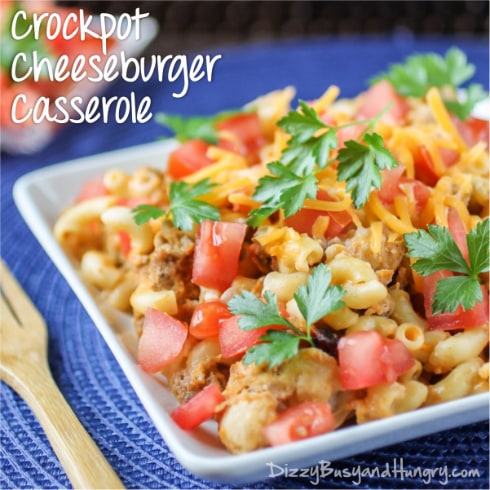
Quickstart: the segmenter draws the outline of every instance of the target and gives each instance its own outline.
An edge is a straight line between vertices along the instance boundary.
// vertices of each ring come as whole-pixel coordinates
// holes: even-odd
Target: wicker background
[[[100,12],[120,13],[133,11],[138,7],[144,12],[148,12],[160,21],[160,35],[149,49],[162,53],[183,52],[225,45],[275,40],[298,37],[306,38],[325,35],[374,34],[387,34],[462,35],[466,37],[488,37],[489,2],[485,0],[475,1],[239,1],[82,1],[59,1],[64,5],[83,6],[95,13]]]

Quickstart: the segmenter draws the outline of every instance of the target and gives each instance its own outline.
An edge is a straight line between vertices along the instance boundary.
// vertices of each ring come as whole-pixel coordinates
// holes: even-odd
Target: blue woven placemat
[[[12,185],[18,177],[37,168],[78,157],[152,141],[162,135],[162,129],[152,122],[142,126],[135,125],[97,124],[66,127],[47,148],[35,155],[14,157],[2,154],[1,254],[49,324],[49,360],[54,377],[69,403],[128,488],[226,488],[192,475],[179,464],[157,431],[98,331],[50,260],[29,231],[15,208],[11,193]],[[188,95],[179,101],[171,97],[171,87],[155,82],[118,83],[110,88],[110,94],[119,95],[135,91],[138,97],[149,94],[152,98],[154,111],[181,112],[185,114],[204,114],[238,106],[267,91],[291,85],[297,86],[299,97],[306,99],[316,97],[331,83],[339,85],[344,96],[352,96],[365,87],[364,83],[370,76],[415,51],[435,50],[442,52],[455,43],[468,53],[469,59],[478,66],[478,81],[488,88],[488,44],[483,42],[448,39],[414,39],[408,36],[399,38],[356,39],[326,39],[222,50],[223,58],[212,84],[198,83],[190,87]],[[329,466],[319,464],[302,475],[284,474],[247,486],[251,488],[488,488],[488,422],[468,425],[332,462]],[[13,391],[2,383],[0,425],[0,488],[63,488],[71,486],[31,411]],[[227,488],[242,488],[238,483]]]

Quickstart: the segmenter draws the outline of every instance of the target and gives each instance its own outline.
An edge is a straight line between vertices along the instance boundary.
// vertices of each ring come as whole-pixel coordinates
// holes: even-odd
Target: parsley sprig
[[[382,181],[382,176],[380,170],[391,169],[397,166],[397,162],[389,150],[383,146],[383,141],[382,137],[375,133],[369,134],[368,132],[362,139],[363,144],[353,140],[346,141],[345,147],[340,150],[338,155],[339,165],[337,171],[337,179],[346,181],[346,189],[351,192],[351,196],[353,200],[354,206],[358,209],[368,200],[372,187],[380,189]]]
[[[467,61],[466,53],[455,47],[451,47],[444,56],[434,53],[412,55],[406,58],[404,63],[396,63],[391,65],[389,71],[381,74],[372,79],[372,83],[382,79],[387,79],[399,94],[410,97],[424,97],[431,87],[443,88],[449,87],[455,90],[471,79],[475,72],[475,66]],[[455,99],[445,99],[446,107],[460,119],[465,120],[470,114],[475,105],[488,96],[482,86],[478,84],[470,84],[466,90],[466,97],[460,101]]]
[[[383,147],[382,138],[377,134],[371,131],[377,121],[389,107],[370,120],[353,122],[337,127],[330,126],[321,120],[315,110],[303,101],[299,101],[299,110],[290,112],[278,122],[278,126],[291,136],[279,161],[272,162],[267,165],[270,174],[261,178],[252,197],[264,205],[251,212],[247,223],[252,226],[257,226],[279,209],[283,210],[285,217],[295,214],[303,205],[305,199],[315,199],[318,189],[316,174],[336,161],[336,158],[329,159],[330,151],[338,148],[337,130],[354,124],[358,125],[363,124],[367,126],[361,137],[361,142],[350,140],[346,142],[346,146],[337,153],[339,163],[337,181],[345,180],[347,190],[351,192],[354,205],[358,208],[362,207],[367,200],[373,186],[379,188],[381,184],[381,169],[391,169],[399,164],[387,149]]]
[[[201,223],[204,219],[215,220],[219,220],[220,213],[218,208],[198,198],[208,193],[213,188],[215,184],[211,183],[209,179],[203,179],[192,186],[182,181],[175,181],[170,184],[169,191],[170,206],[166,209],[146,204],[139,205],[132,210],[134,222],[139,225],[147,222],[151,219],[157,219],[161,217],[167,218],[171,217],[175,226],[180,229],[186,231],[192,230],[194,223]]]
[[[331,272],[323,263],[313,269],[306,284],[299,287],[293,296],[306,323],[306,329],[303,331],[281,315],[275,294],[269,291],[264,292],[263,301],[249,291],[243,291],[231,299],[228,304],[228,308],[233,314],[240,315],[238,322],[240,328],[245,331],[266,327],[282,327],[282,329],[270,329],[260,338],[261,342],[250,348],[246,353],[243,360],[245,364],[257,363],[257,365],[267,362],[271,368],[297,355],[301,341],[314,345],[311,329],[313,325],[325,315],[340,308],[344,305],[342,299],[346,292],[341,286],[331,286]]]
[[[481,222],[467,234],[466,239],[470,259],[466,261],[448,228],[437,225],[428,225],[428,231],[422,230],[404,235],[409,257],[418,259],[413,265],[414,270],[423,276],[427,276],[435,272],[449,270],[457,275],[444,278],[438,281],[433,299],[432,310],[434,314],[449,312],[454,312],[460,304],[464,310],[470,309],[483,300],[479,275],[490,270],[489,245],[489,218]]]
[[[221,121],[227,118],[245,112],[242,110],[231,110],[221,112],[211,116],[204,116],[184,117],[176,114],[158,113],[155,118],[156,122],[168,128],[175,133],[176,139],[182,142],[194,139],[200,139],[210,144],[218,144],[218,131],[215,126]]]

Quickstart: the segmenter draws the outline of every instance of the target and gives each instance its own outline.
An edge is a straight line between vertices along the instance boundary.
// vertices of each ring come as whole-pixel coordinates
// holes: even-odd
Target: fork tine
[[[29,319],[29,323],[33,323],[33,320],[44,324],[44,320],[37,308],[31,301],[25,293],[23,289],[12,275],[3,260],[1,260],[1,280],[2,296],[6,296],[2,300],[2,304],[5,303],[6,308],[2,308],[2,315],[7,314],[5,310],[10,310],[10,316],[18,323],[24,324],[27,323],[25,320]],[[17,315],[18,320],[14,319]],[[13,310],[14,315],[11,314]],[[4,301],[7,300],[8,304]]]
[[[0,323],[0,329],[5,323],[14,324],[22,326],[20,319],[17,316],[10,305],[8,299],[4,293],[3,288],[0,288],[0,317],[2,321]]]

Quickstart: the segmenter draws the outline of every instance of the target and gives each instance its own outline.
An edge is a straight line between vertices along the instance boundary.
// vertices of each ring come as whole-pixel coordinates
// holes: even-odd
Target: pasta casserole
[[[488,121],[470,115],[475,104],[486,96],[481,85],[466,85],[464,98],[457,98],[457,88],[472,77],[474,68],[459,49],[451,48],[444,56],[433,54],[414,55],[371,80],[369,88],[352,99],[340,98],[340,88],[331,86],[314,101],[297,100],[294,88],[288,87],[260,96],[240,110],[186,119],[164,113],[157,120],[175,131],[178,145],[158,167],[144,165],[130,173],[115,168],[85,183],[73,204],[60,215],[53,230],[57,240],[79,264],[81,275],[115,308],[132,315],[138,339],[138,364],[149,374],[163,373],[179,404],[170,416],[184,430],[191,430],[210,419],[217,421],[220,440],[230,452],[241,453],[286,443],[488,391],[489,245]]]

